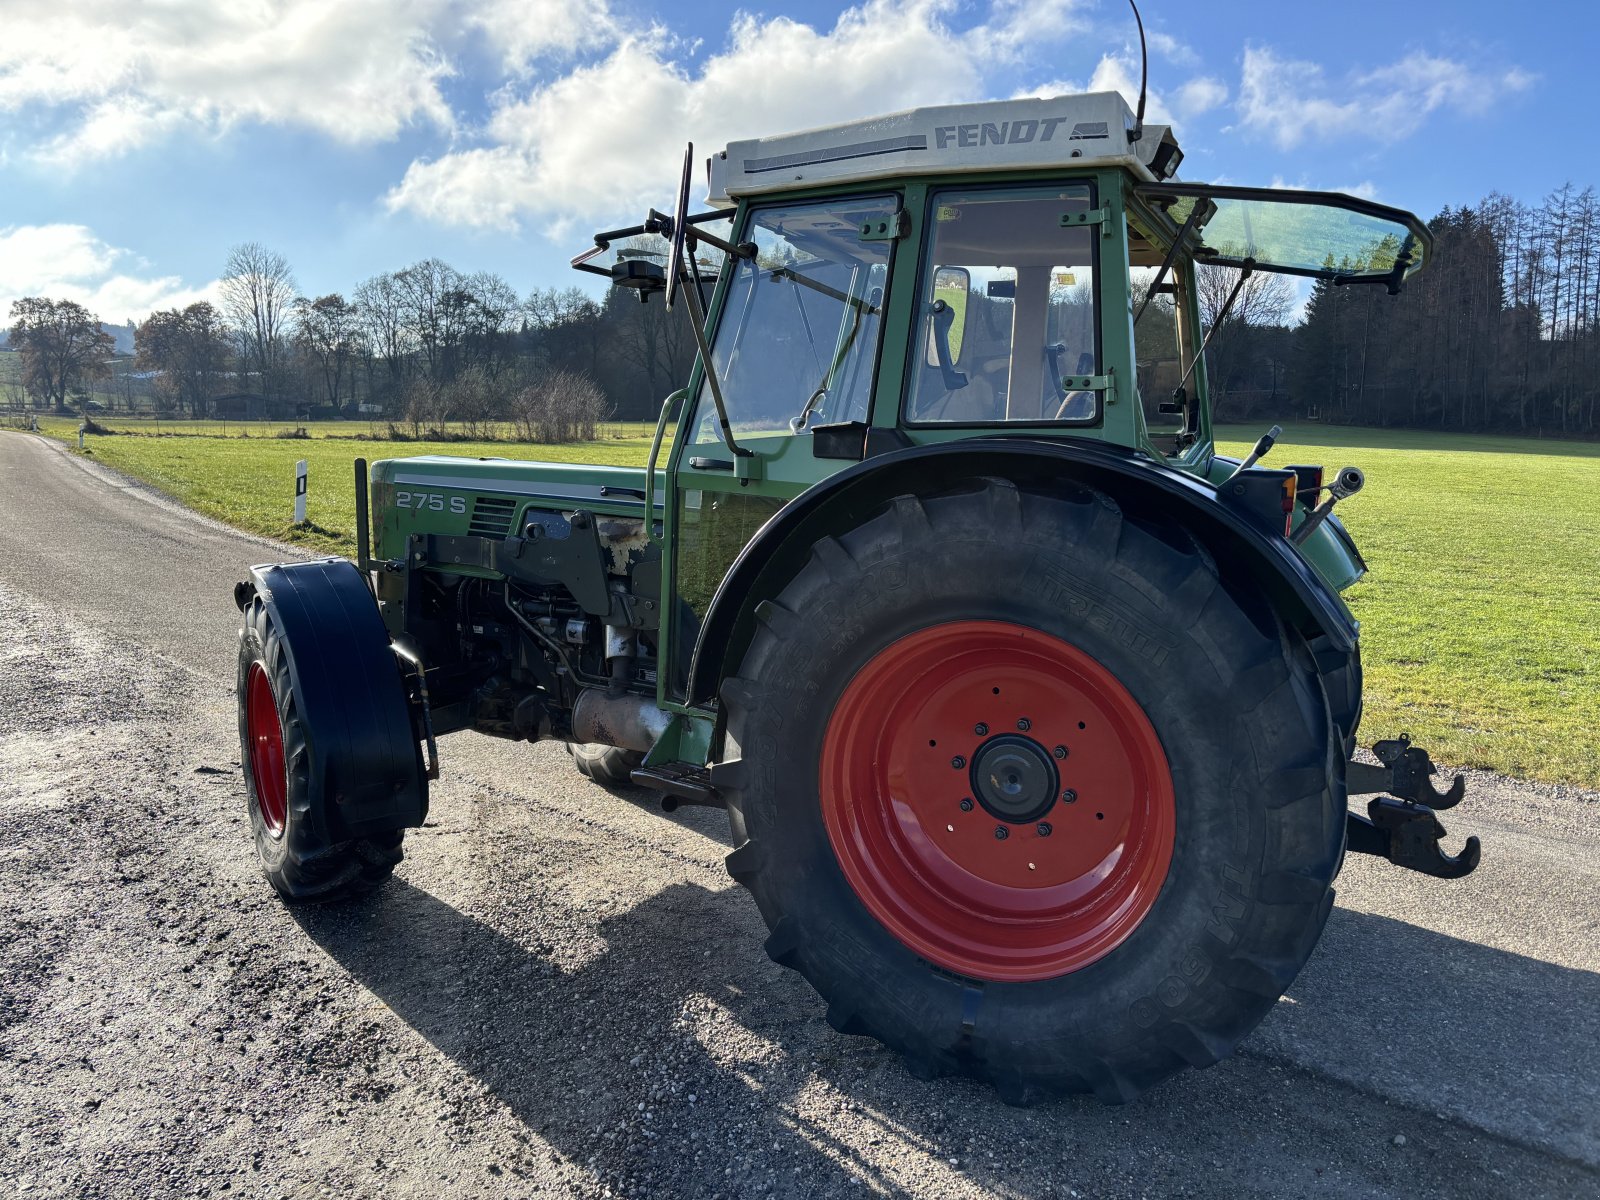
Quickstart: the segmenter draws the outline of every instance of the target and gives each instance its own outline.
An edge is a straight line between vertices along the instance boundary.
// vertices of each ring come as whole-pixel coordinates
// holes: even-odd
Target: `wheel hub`
[[[286,827],[287,811],[287,782],[281,721],[268,677],[260,662],[252,662],[247,678],[245,702],[250,765],[257,803],[263,824],[273,838],[281,837]]]
[[[1032,738],[1018,734],[1002,734],[990,738],[973,754],[970,780],[975,796],[987,811],[1001,820],[1017,824],[1032,823],[1044,816],[1055,803],[1059,792],[1059,776],[1050,752]]]
[[[886,646],[858,669],[840,696],[825,733],[819,767],[819,796],[825,827],[841,871],[866,910],[904,945],[929,961],[971,978],[1038,981],[1081,969],[1116,949],[1150,913],[1169,873],[1177,817],[1171,774],[1163,748],[1142,707],[1107,667],[1078,647],[1036,629],[1002,621],[954,621],[913,632]]]

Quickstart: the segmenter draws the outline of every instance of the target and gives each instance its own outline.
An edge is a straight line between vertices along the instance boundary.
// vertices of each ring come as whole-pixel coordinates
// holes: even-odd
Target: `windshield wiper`
[[[828,392],[830,384],[849,352],[868,312],[876,313],[877,309],[872,306],[858,303],[854,307],[852,324],[832,362],[799,414],[790,421],[791,430],[797,433],[804,429],[809,416],[815,407]]]
[[[784,277],[842,303],[873,315],[878,310],[866,301],[838,290],[806,276],[789,267],[777,267],[769,269],[773,278]]]

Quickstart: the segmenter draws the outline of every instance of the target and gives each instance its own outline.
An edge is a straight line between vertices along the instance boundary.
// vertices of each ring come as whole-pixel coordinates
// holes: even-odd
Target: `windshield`
[[[1181,184],[1141,185],[1139,193],[1165,210],[1172,221],[1181,226],[1200,208],[1193,240],[1195,258],[1201,262],[1238,266],[1251,259],[1257,269],[1334,280],[1341,283],[1382,282],[1395,290],[1425,265],[1432,237],[1414,214],[1335,193]]]
[[[742,238],[757,247],[756,255],[728,267],[733,274],[711,349],[734,433],[792,433],[812,424],[864,420],[868,412],[892,240],[862,240],[862,229],[892,228],[899,203],[892,197],[835,199],[754,210]],[[701,404],[693,427],[696,444],[722,440],[710,396],[702,384]]]

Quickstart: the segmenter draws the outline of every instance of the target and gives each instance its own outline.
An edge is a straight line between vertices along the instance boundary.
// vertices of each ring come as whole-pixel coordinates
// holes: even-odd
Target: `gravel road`
[[[1233,1061],[1176,1079],[1124,1109],[1077,1099],[1016,1111],[967,1081],[917,1082],[875,1043],[834,1034],[805,983],[765,959],[758,914],[725,874],[726,821],[708,810],[661,816],[645,793],[613,795],[582,780],[558,746],[516,746],[464,733],[443,743],[446,775],[394,881],[346,909],[289,911],[275,899],[256,869],[244,814],[232,691],[236,614],[229,591],[247,564],[292,553],[211,524],[38,438],[0,434],[0,1171],[0,1190],[31,1196],[571,1196],[688,1197],[1600,1196],[1600,796],[1477,775],[1450,831],[1484,838],[1484,865],[1464,882],[1443,883],[1353,859],[1322,945],[1289,994]]]

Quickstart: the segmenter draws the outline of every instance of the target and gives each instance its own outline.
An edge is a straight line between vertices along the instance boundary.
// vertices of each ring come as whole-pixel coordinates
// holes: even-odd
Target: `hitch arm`
[[[1478,865],[1481,849],[1477,836],[1468,837],[1459,855],[1446,855],[1438,843],[1446,831],[1432,810],[1424,806],[1384,796],[1369,801],[1367,818],[1353,811],[1347,814],[1347,847],[1349,852],[1369,854],[1386,858],[1396,865],[1439,878],[1452,879],[1466,876]]]
[[[1381,766],[1352,761],[1346,765],[1347,795],[1385,793],[1426,806],[1437,811],[1454,807],[1464,797],[1465,780],[1457,774],[1446,792],[1439,792],[1430,781],[1439,772],[1425,748],[1413,746],[1408,733],[1402,733],[1399,738],[1376,742],[1373,753],[1380,759]]]
[[[1381,765],[1351,761],[1346,764],[1346,793],[1351,796],[1381,793],[1367,803],[1368,816],[1347,812],[1347,851],[1383,857],[1397,865],[1439,878],[1461,878],[1478,866],[1481,848],[1478,837],[1468,837],[1459,855],[1445,855],[1438,842],[1447,834],[1435,811],[1454,807],[1464,796],[1465,780],[1457,774],[1446,792],[1441,793],[1430,783],[1437,770],[1426,749],[1412,745],[1408,734],[1402,733],[1399,738],[1377,742],[1373,750]]]

